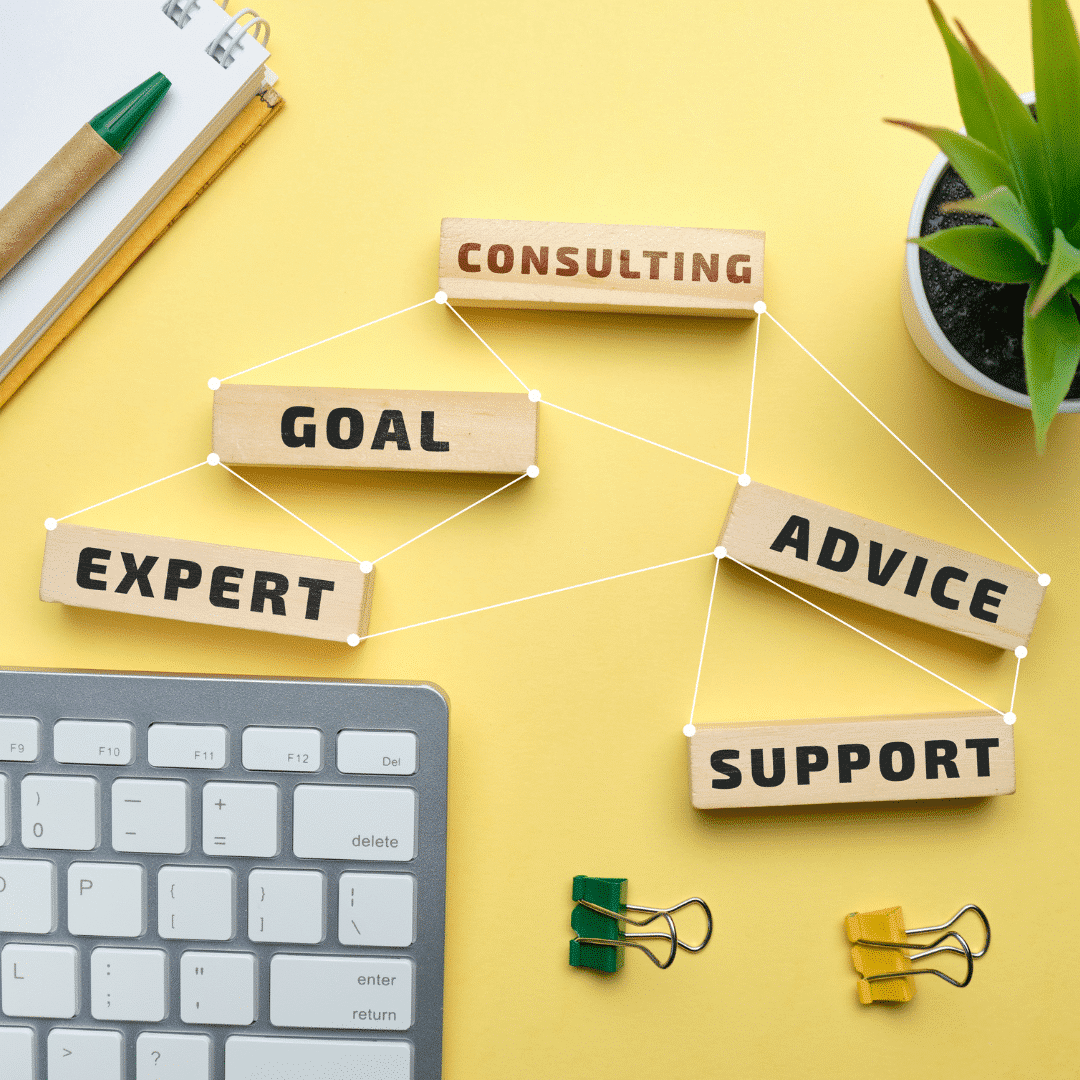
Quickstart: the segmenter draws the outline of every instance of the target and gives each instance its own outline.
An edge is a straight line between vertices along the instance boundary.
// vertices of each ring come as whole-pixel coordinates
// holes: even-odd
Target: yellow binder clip
[[[848,938],[853,944],[851,952],[855,970],[859,975],[858,994],[861,1004],[883,1001],[906,1002],[913,998],[915,991],[912,975],[934,974],[957,987],[966,987],[972,978],[974,960],[986,955],[990,941],[990,925],[983,911],[974,904],[963,906],[947,923],[923,928],[905,929],[902,910],[899,906],[866,913],[852,913],[846,917],[845,926]],[[928,956],[952,952],[966,959],[966,976],[961,982],[934,967],[913,968],[913,962]],[[985,932],[985,941],[980,951],[973,951],[964,938],[950,927],[969,911],[974,912],[982,922]],[[908,939],[914,936],[943,932],[941,936],[929,942],[913,942]],[[958,944],[942,945],[947,938],[953,938]]]

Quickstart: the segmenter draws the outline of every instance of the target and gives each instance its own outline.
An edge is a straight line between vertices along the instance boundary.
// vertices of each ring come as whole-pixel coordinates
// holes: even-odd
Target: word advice
[[[351,634],[364,635],[368,628],[374,572],[363,573],[358,563],[60,524],[47,534],[40,587],[40,600],[75,606],[345,642]]]
[[[439,283],[453,305],[466,306],[633,312],[668,314],[753,317],[755,303],[763,299],[764,232],[757,231],[444,218],[441,231]]]
[[[692,805],[700,809],[809,804],[983,797],[1015,792],[1013,728],[990,711],[905,717],[699,725],[689,742]]]
[[[1013,648],[1029,641],[1044,592],[1035,574],[757,483],[736,489],[719,542],[737,561],[1002,648]]]
[[[224,385],[214,392],[212,448],[226,464],[520,474],[537,462],[537,405],[526,394],[428,391],[398,391],[244,385]]]

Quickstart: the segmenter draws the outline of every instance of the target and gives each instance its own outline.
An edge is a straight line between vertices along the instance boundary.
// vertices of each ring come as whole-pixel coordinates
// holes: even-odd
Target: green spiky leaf
[[[1075,25],[1065,0],[1032,0],[1031,9],[1035,88],[1038,105],[1038,128],[1041,133],[1054,197],[1054,225],[1068,231],[1080,217],[1080,61],[1080,46]]]
[[[1074,378],[1080,358],[1080,328],[1071,299],[1066,290],[1059,290],[1037,315],[1031,311],[1031,293],[1025,306],[1023,346],[1027,384],[1031,400],[1037,447],[1042,453],[1050,425]]]
[[[1055,229],[1053,248],[1044,276],[1030,304],[1032,315],[1038,315],[1046,306],[1052,297],[1080,273],[1080,251],[1069,243],[1060,229]]]
[[[945,204],[940,208],[945,212],[962,212],[980,214],[990,217],[995,223],[1019,240],[1033,257],[1044,265],[1049,261],[1050,253],[1045,238],[1039,233],[1027,212],[1008,188],[1001,186],[983,196]]]
[[[930,139],[948,158],[956,172],[976,196],[985,195],[1000,186],[1005,186],[1019,196],[1019,188],[1005,160],[976,140],[948,129],[889,118],[886,122],[908,128]]]
[[[911,241],[955,268],[973,277],[992,282],[1005,283],[1034,282],[1042,276],[1043,269],[1019,241],[1002,229],[990,226],[968,225],[943,230]]]
[[[990,108],[985,87],[978,68],[969,52],[949,27],[935,0],[929,0],[931,11],[948,51],[953,74],[957,98],[967,134],[1000,155],[1004,155],[1004,148]]]
[[[982,76],[990,107],[1004,147],[1006,160],[1016,181],[1015,193],[1028,210],[1040,230],[1049,236],[1053,225],[1052,200],[1045,152],[1038,127],[1028,108],[993,64],[984,56],[960,24],[970,52]]]

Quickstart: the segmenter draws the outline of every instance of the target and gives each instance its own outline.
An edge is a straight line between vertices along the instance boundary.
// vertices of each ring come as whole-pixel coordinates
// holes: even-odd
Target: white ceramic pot
[[[983,395],[1030,410],[1031,404],[1029,397],[993,381],[965,359],[947,339],[936,320],[927,300],[919,268],[919,249],[917,245],[906,244],[901,300],[904,319],[913,342],[926,360],[939,372],[954,383]],[[945,154],[940,154],[925,175],[917,193],[909,221],[907,236],[919,236],[928,200],[948,164]],[[1080,399],[1063,401],[1058,412],[1080,412]]]

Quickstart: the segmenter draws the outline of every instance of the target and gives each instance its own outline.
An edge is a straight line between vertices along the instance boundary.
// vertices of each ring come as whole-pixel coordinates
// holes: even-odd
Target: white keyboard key
[[[139,937],[146,930],[145,899],[145,878],[143,866],[135,864],[73,863],[68,868],[68,929],[71,934],[110,937]]]
[[[32,860],[0,860],[0,932],[43,934],[52,932],[56,926],[56,868],[52,862]]]
[[[322,768],[322,733],[316,729],[273,727],[248,727],[242,733],[242,762],[245,769],[258,771],[315,772]]]
[[[127,765],[133,760],[134,746],[134,729],[131,723],[118,721],[60,720],[53,727],[54,757],[57,762],[82,764]]]
[[[148,761],[151,766],[165,768],[221,769],[228,764],[228,731],[224,726],[156,723],[148,727]]]
[[[407,947],[415,941],[415,878],[408,874],[343,873],[339,882],[339,940],[343,945],[389,947]]]
[[[184,1035],[146,1032],[139,1035],[136,1042],[136,1080],[211,1080],[210,1067],[211,1041],[207,1035]]]
[[[221,941],[230,940],[235,934],[235,875],[230,868],[164,866],[158,872],[158,933],[161,938]]]
[[[324,873],[317,871],[260,870],[251,871],[248,881],[248,936],[253,941],[304,944],[316,944],[325,938],[326,879]]]
[[[112,846],[115,851],[171,854],[183,854],[189,849],[189,789],[186,782],[177,780],[120,779],[112,783]]]
[[[353,861],[409,861],[415,857],[417,803],[415,790],[408,788],[369,788],[323,785],[298,785],[294,793],[294,854],[301,858],[339,859]]]
[[[162,1021],[167,1013],[167,958],[164,951],[153,949],[96,948],[91,954],[90,963],[91,989],[91,1014],[96,1020],[158,1022]]]
[[[412,1025],[413,985],[413,964],[411,960],[277,954],[272,958],[270,968],[270,1017],[272,1025],[281,1027],[382,1030],[406,1030]]]
[[[48,1080],[123,1080],[123,1040],[121,1034],[115,1031],[87,1030],[55,1028],[48,1035]]]
[[[7,944],[0,952],[0,1005],[5,1016],[21,1017],[72,1018],[79,1011],[78,950],[69,946],[46,946],[22,944]]]
[[[0,760],[11,761],[36,761],[39,755],[40,733],[40,724],[38,720],[30,718],[10,718],[0,717]]]
[[[180,1015],[184,1023],[239,1026],[251,1025],[256,1017],[256,971],[255,956],[246,953],[192,952],[183,953],[180,962]]]
[[[269,858],[276,856],[279,850],[279,788],[273,784],[213,782],[203,785],[203,850],[207,855],[242,856]]]
[[[0,1027],[0,1076],[7,1080],[36,1080],[35,1032],[31,1028],[8,1027]]]
[[[337,768],[344,774],[382,774],[409,775],[415,773],[417,760],[417,738],[414,733],[393,731],[361,731],[347,730],[339,733],[337,751]]]
[[[6,775],[0,773],[0,846],[6,846],[10,841],[10,824],[9,795],[8,780]]]
[[[311,1078],[377,1078],[381,1080],[412,1080],[412,1045],[404,1042],[230,1036],[225,1042],[225,1067],[227,1080],[267,1080],[272,1077]]]
[[[94,778],[30,775],[23,778],[21,789],[22,843],[25,848],[92,850],[99,844],[99,816],[98,783]]]

